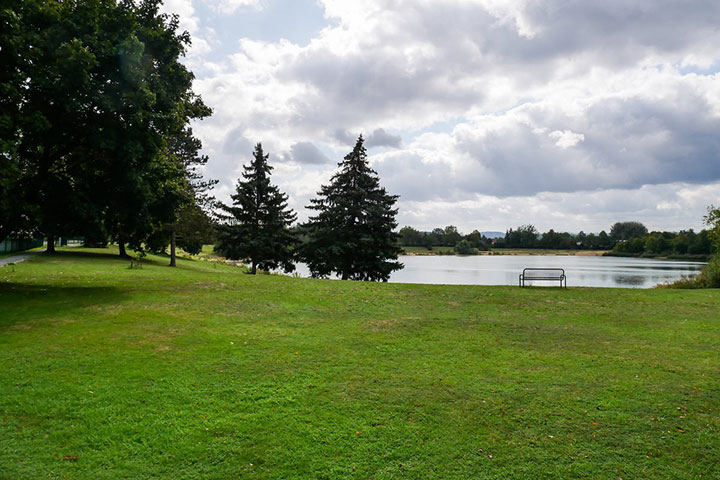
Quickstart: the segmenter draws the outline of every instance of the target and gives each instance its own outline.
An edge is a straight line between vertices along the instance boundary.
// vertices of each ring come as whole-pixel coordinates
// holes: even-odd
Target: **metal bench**
[[[522,274],[519,275],[519,286],[524,287],[525,285],[525,281],[559,281],[561,287],[563,286],[567,287],[565,272],[563,268],[525,268]]]

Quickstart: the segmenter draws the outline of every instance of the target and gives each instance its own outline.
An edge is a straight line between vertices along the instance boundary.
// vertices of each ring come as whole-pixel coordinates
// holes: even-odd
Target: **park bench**
[[[565,272],[563,268],[525,268],[522,274],[519,275],[519,286],[524,287],[525,285],[525,281],[559,281],[561,286],[567,287]]]

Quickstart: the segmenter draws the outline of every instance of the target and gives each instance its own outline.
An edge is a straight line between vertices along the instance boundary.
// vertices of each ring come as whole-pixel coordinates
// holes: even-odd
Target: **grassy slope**
[[[128,269],[128,263],[99,253],[90,257],[75,250],[52,257],[39,256],[0,273],[0,478],[176,478],[654,478],[716,478],[720,467],[720,291],[577,289],[372,284],[244,275],[238,268],[181,260],[178,269],[165,268],[163,259],[140,270]]]

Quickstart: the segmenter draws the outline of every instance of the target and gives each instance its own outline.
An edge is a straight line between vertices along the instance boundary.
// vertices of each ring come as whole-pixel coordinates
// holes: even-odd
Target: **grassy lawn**
[[[644,290],[375,284],[245,275],[240,268],[180,259],[177,270],[165,266],[167,260],[151,256],[142,269],[128,269],[129,262],[109,256],[105,250],[74,249],[51,256],[40,255],[0,273],[0,478],[135,479],[319,478],[406,479],[560,479],[718,479],[720,458],[720,290]]]

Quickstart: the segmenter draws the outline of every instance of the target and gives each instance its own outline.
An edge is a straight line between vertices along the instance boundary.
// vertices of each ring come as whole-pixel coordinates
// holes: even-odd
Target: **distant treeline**
[[[401,246],[410,247],[424,247],[430,250],[434,247],[449,247],[455,249],[456,252],[462,254],[476,254],[480,251],[488,251],[492,245],[492,240],[486,237],[476,230],[466,235],[459,233],[456,227],[451,225],[444,228],[436,228],[429,232],[425,231],[421,231],[409,226],[403,227],[399,232],[400,239],[399,240]]]
[[[420,231],[408,226],[402,228],[399,232],[401,245],[407,247],[424,247],[430,249],[434,247],[452,247],[457,253],[471,254],[492,248],[529,248],[552,249],[611,250],[614,255],[638,256],[642,255],[653,256],[708,256],[716,251],[706,229],[696,233],[691,229],[678,232],[649,232],[643,224],[638,222],[616,222],[611,228],[609,234],[604,230],[597,234],[580,232],[576,234],[565,232],[557,232],[551,229],[541,234],[533,225],[523,225],[506,231],[504,238],[488,238],[476,230],[466,235],[461,234],[455,226],[436,228],[431,231]]]

